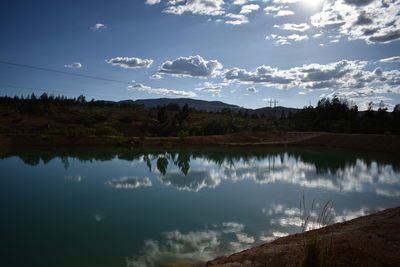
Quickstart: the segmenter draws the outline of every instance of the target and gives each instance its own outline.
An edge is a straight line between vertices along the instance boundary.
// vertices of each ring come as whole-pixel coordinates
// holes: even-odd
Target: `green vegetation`
[[[304,267],[325,267],[330,266],[329,256],[328,252],[328,248],[324,247],[318,239],[318,237],[314,235],[311,239],[309,239],[306,245],[305,250],[304,258],[302,259],[301,266]]]
[[[326,243],[320,240],[318,234],[315,232],[311,232],[310,234],[304,242],[304,255],[300,265],[303,267],[325,267],[330,266],[332,261],[329,258],[329,250],[331,246],[327,246]],[[305,197],[303,192],[302,198],[300,202],[300,215],[302,222],[302,232],[315,229],[320,228],[332,223],[333,201],[327,201],[323,207],[317,213],[316,209],[315,200],[312,201],[311,208],[307,210]],[[332,243],[332,235],[330,240]]]
[[[267,117],[263,114],[257,114],[250,110],[233,111],[229,109],[225,109],[219,112],[208,112],[191,109],[188,105],[181,107],[176,104],[170,104],[162,107],[150,108],[129,103],[124,104],[102,101],[87,101],[83,95],[76,98],[56,97],[43,94],[39,97],[33,94],[28,97],[0,97],[0,134],[15,135],[45,135],[82,136],[145,137],[178,137],[183,142],[187,136],[196,136],[219,135],[247,131],[265,131],[269,132],[292,131],[352,133],[400,134],[400,104],[390,113],[383,103],[374,111],[372,103],[367,111],[359,112],[357,106],[351,105],[345,100],[337,98],[320,100],[316,107],[308,106],[295,113],[286,114],[282,112],[279,116]]]

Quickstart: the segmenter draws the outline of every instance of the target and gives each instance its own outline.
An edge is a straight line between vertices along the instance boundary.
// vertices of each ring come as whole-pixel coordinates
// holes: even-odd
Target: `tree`
[[[400,104],[397,104],[394,108],[392,112],[392,117],[398,120],[400,119]]]
[[[162,175],[165,175],[168,167],[168,159],[167,159],[164,157],[159,157],[157,161],[157,168]]]
[[[177,118],[180,125],[188,119],[189,115],[189,108],[188,104],[185,104],[182,108],[178,114],[178,118]]]
[[[44,102],[47,102],[48,100],[48,94],[46,93],[44,93],[40,96],[40,100]]]
[[[85,104],[86,103],[86,99],[84,95],[80,95],[77,99],[77,103],[80,104]]]
[[[166,110],[173,111],[179,111],[180,109],[179,105],[175,103],[169,103],[166,108],[168,109]]]
[[[162,124],[163,123],[164,123],[168,120],[168,116],[166,107],[164,106],[159,108],[158,107],[157,118],[158,122]]]

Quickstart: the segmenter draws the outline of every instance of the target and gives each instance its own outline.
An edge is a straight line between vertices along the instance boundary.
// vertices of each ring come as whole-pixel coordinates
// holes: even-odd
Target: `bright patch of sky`
[[[22,64],[122,81],[128,84],[70,76],[0,63],[0,80],[1,94],[16,95],[45,92],[73,96],[84,94],[89,98],[113,100],[170,97],[189,97],[206,100],[217,100],[252,108],[258,108],[266,105],[265,99],[276,99],[279,105],[291,107],[302,107],[311,103],[315,104],[320,98],[337,95],[349,99],[363,108],[369,101],[378,102],[383,101],[390,107],[400,102],[400,2],[391,0],[126,0],[115,2],[103,0],[71,1],[20,0],[4,2],[0,11],[0,29],[2,36],[0,47],[0,61]]]

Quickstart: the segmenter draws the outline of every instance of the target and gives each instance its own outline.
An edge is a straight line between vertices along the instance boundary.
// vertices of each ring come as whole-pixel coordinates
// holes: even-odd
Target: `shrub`
[[[305,250],[304,258],[302,259],[301,266],[304,267],[322,267],[329,266],[328,254],[328,250],[318,241],[318,237],[315,235],[309,240],[308,241],[306,245]]]
[[[184,142],[185,138],[188,136],[188,132],[186,131],[181,130],[180,132],[179,130],[178,136],[180,141],[183,142]]]
[[[95,134],[98,136],[119,136],[122,134],[119,132],[114,128],[110,126],[98,126],[100,127],[96,127]]]

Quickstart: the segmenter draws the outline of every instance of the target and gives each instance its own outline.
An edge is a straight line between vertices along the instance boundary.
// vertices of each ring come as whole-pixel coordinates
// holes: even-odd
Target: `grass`
[[[320,240],[316,232],[311,234],[304,242],[304,255],[301,261],[301,267],[325,267],[331,265],[332,261],[329,255],[329,251],[331,250],[331,245],[327,246],[324,242]],[[320,228],[329,224],[332,222],[332,218],[333,202],[329,200],[325,204],[317,213],[315,210],[317,205],[315,205],[315,200],[312,201],[311,208],[307,210],[306,205],[305,197],[303,192],[302,198],[300,202],[300,215],[302,219],[302,223],[301,227],[303,232],[314,229]],[[330,239],[330,244],[332,243],[332,235]]]
[[[314,235],[311,239],[308,240],[306,245],[305,248],[305,252],[303,260],[302,258],[301,266],[304,267],[325,267],[330,266],[331,261],[329,255],[329,248],[325,246],[322,245],[320,240],[318,240],[318,236]]]
[[[315,198],[312,202],[311,207],[312,208],[308,209],[307,208],[305,197],[303,192],[302,198],[300,201],[300,217],[302,221],[301,228],[303,232],[310,230],[317,229],[327,225],[331,223],[332,219],[333,201],[330,200],[325,203],[322,209],[317,209],[319,205],[316,205]]]

